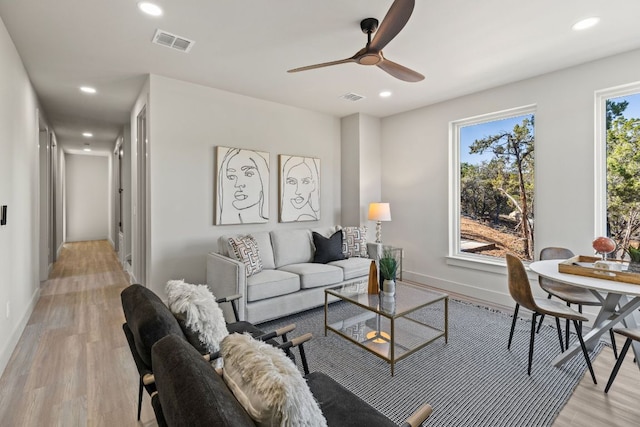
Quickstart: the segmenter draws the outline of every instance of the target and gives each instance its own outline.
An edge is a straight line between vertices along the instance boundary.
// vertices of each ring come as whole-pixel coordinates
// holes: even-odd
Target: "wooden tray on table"
[[[626,271],[628,265],[628,261],[618,260],[605,260],[622,264],[623,271],[619,271],[599,268],[594,267],[594,262],[602,260],[600,257],[578,255],[558,264],[558,271],[562,273],[566,273],[620,282],[640,285],[640,274]]]

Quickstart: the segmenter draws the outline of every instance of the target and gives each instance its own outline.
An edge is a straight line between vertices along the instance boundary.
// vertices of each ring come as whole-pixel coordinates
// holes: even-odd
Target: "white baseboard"
[[[472,298],[480,303],[485,302],[487,306],[493,306],[497,305],[505,307],[514,307],[515,303],[508,292],[505,282],[505,292],[498,292],[481,288],[467,284],[459,283],[409,271],[403,271],[403,278],[428,286],[433,287]],[[583,314],[590,319],[590,323],[594,321],[598,312],[598,307],[583,307]],[[518,317],[523,317],[520,313]]]
[[[5,369],[22,334],[27,324],[39,298],[40,294],[40,287],[38,287],[34,293],[31,300],[18,324],[12,332],[9,338],[2,349],[0,356],[0,372],[4,372]]]

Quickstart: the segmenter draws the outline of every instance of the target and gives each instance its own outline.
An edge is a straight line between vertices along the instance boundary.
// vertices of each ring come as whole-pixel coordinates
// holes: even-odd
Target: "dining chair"
[[[619,328],[614,330],[617,333],[627,338],[621,350],[607,384],[605,390],[607,394],[614,380],[617,375],[621,365],[628,350],[630,346],[634,340],[640,342],[640,329]]]
[[[582,306],[601,306],[602,302],[588,289],[560,282],[555,281],[551,279],[539,276],[539,284],[541,288],[547,292],[549,300],[554,296],[566,302],[568,308],[573,304],[578,305],[578,312],[582,313]],[[573,258],[574,254],[570,249],[559,247],[544,247],[540,253],[540,260],[563,259]],[[565,345],[567,349],[569,346],[569,326],[570,322],[567,318],[566,323],[565,334],[566,338]],[[618,357],[617,349],[613,333],[610,329],[610,334],[614,356]],[[537,329],[538,333],[545,317],[543,313],[540,317]],[[582,322],[580,322],[580,327],[582,330]]]
[[[516,302],[508,344],[509,351],[511,345],[517,319],[519,308],[521,306],[533,312],[532,318],[529,348],[528,369],[528,375],[531,375],[531,369],[536,331],[537,317],[540,315],[549,315],[555,317],[562,352],[562,336],[559,319],[561,318],[569,320],[573,322],[589,371],[595,384],[597,384],[596,378],[582,336],[578,322],[581,321],[587,321],[588,319],[578,312],[570,308],[555,300],[535,298],[532,292],[530,283],[524,266],[521,260],[513,254],[507,254],[508,285],[511,296]]]

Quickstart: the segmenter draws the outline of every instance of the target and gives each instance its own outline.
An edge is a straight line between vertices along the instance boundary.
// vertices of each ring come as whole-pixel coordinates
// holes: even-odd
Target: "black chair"
[[[153,398],[162,409],[168,426],[185,426],[194,427],[217,426],[252,427],[256,425],[230,390],[220,375],[216,374],[211,365],[203,362],[195,350],[173,336],[167,336],[153,346],[152,356],[156,374],[158,392]],[[304,361],[305,379],[311,392],[317,401],[329,427],[398,427],[396,424],[327,375],[319,372],[309,373]],[[413,413],[401,426],[406,427],[416,427],[422,424],[432,413],[431,405],[425,404]],[[311,338],[311,334],[306,334],[280,346],[281,348],[297,346],[302,351],[304,342]],[[300,352],[301,359],[305,361],[304,351]]]
[[[182,328],[179,321],[164,303],[154,292],[139,284],[134,284],[121,291],[121,302],[126,321],[123,325],[123,330],[126,338],[139,375],[138,406],[137,417],[140,421],[143,388],[151,395],[156,391],[155,380],[152,368],[151,349],[156,342],[167,335],[173,335],[187,342],[192,346],[206,359],[211,358],[207,350],[199,343],[199,339],[187,330]],[[273,345],[280,345],[272,339],[282,335],[283,342],[287,340],[286,334],[294,329],[296,325],[289,325],[272,332],[266,333],[248,322],[227,323],[228,332],[249,333],[256,338],[266,341]],[[161,415],[154,406],[154,410],[159,426],[165,425]],[[219,302],[229,302],[233,304],[231,298],[219,298]]]
[[[609,393],[608,392],[617,374],[629,348],[634,340],[640,342],[640,329],[635,329],[622,328],[618,329],[615,329],[615,332],[627,338],[619,355],[616,362],[605,389],[605,393]]]
[[[589,320],[581,314],[557,301],[546,299],[538,299],[533,297],[530,283],[522,261],[513,254],[507,254],[506,256],[508,275],[508,283],[509,291],[512,297],[516,302],[508,344],[508,349],[510,349],[517,319],[519,307],[522,306],[533,312],[530,341],[529,346],[528,375],[531,375],[531,369],[536,331],[537,316],[542,315],[549,315],[555,317],[561,349],[563,351],[562,336],[559,319],[564,318],[573,322],[589,371],[595,384],[597,384],[595,376],[581,332],[578,322]]]
[[[566,302],[569,307],[573,304],[578,305],[578,312],[582,313],[582,306],[601,306],[602,302],[588,289],[568,284],[555,281],[551,279],[539,276],[539,283],[541,288],[547,292],[549,299],[554,296]],[[541,250],[540,255],[540,260],[563,259],[567,259],[573,257],[574,253],[569,249],[558,247],[546,247]],[[610,335],[615,358],[618,358],[617,351],[614,335],[610,329]],[[569,348],[569,321],[567,318],[565,331],[566,335],[566,348]],[[540,317],[537,331],[539,331],[545,317],[543,313]],[[581,321],[579,326],[582,327]]]

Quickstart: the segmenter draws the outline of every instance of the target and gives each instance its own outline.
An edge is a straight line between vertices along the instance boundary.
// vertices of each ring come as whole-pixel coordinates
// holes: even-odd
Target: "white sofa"
[[[354,257],[325,264],[313,263],[315,249],[312,237],[312,230],[328,237],[341,227],[327,227],[320,229],[287,229],[262,232],[249,233],[256,240],[263,267],[262,271],[246,278],[245,264],[229,257],[229,238],[240,235],[227,235],[219,238],[218,253],[212,252],[207,255],[207,284],[215,296],[239,294],[243,297],[238,302],[239,318],[253,323],[258,323],[300,312],[324,304],[324,289],[331,286],[366,281],[369,273],[371,259]],[[378,251],[377,244],[368,243],[368,252],[375,255]],[[232,313],[224,312],[228,319],[232,319]]]

